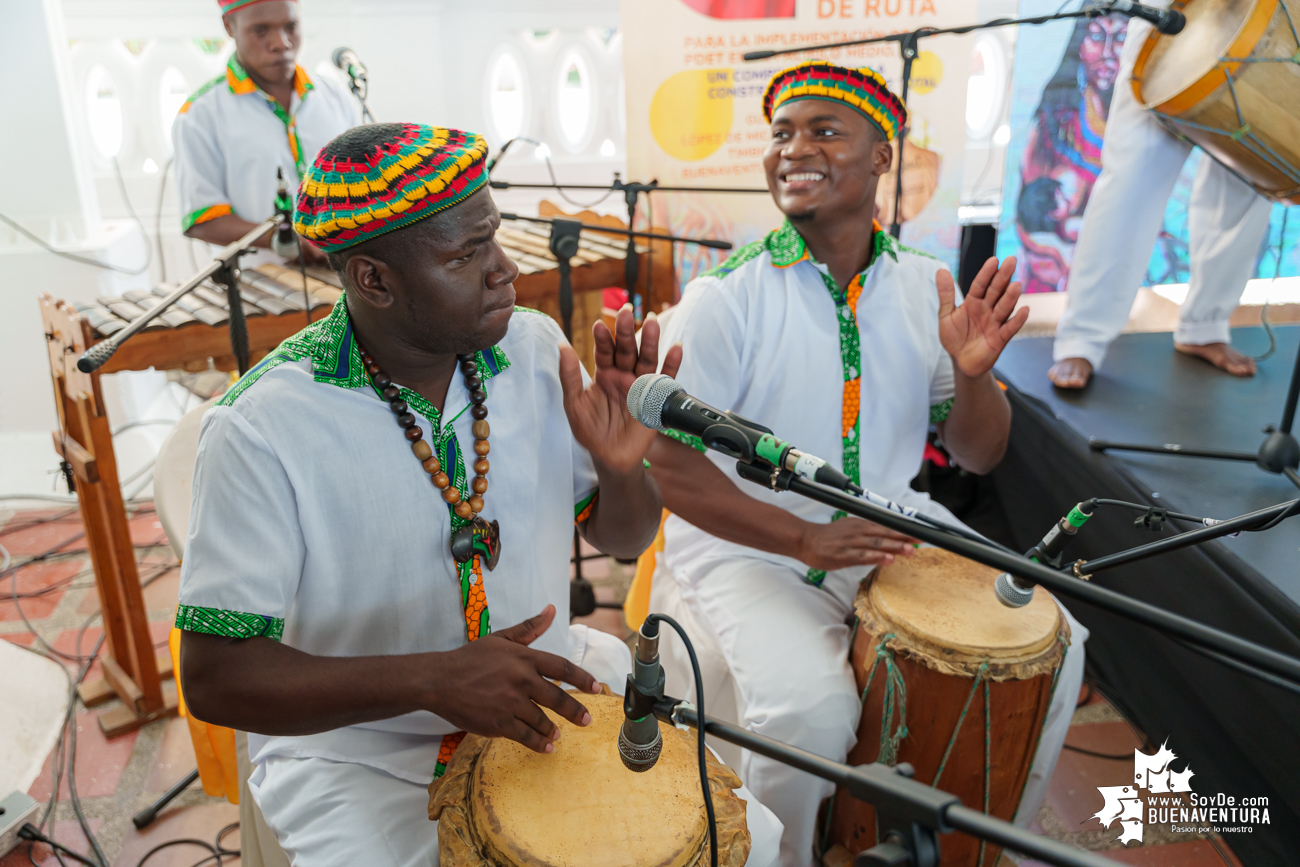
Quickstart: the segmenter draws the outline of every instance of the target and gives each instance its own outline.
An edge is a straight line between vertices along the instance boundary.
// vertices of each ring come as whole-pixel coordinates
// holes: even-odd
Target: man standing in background
[[[1057,328],[1049,378],[1057,388],[1084,389],[1126,323],[1162,223],[1167,202],[1193,144],[1175,136],[1137,102],[1132,83],[1134,65],[1151,29],[1151,24],[1133,18],[1129,25],[1101,151],[1102,169],[1087,204],[1069,277],[1067,309]],[[1269,226],[1271,204],[1208,155],[1199,164],[1188,205],[1190,281],[1173,338],[1176,351],[1201,358],[1233,376],[1252,376],[1257,369],[1254,360],[1231,347],[1229,320],[1254,269]]]
[[[184,104],[172,130],[184,235],[221,246],[237,240],[274,212],[277,169],[281,169],[294,191],[317,152],[330,140],[359,123],[357,108],[349,92],[330,80],[312,78],[296,61],[302,37],[297,0],[219,0],[226,32],[236,43],[224,73],[201,87]],[[325,264],[325,255],[307,241],[299,240],[306,264]],[[257,246],[269,246],[269,234]]]

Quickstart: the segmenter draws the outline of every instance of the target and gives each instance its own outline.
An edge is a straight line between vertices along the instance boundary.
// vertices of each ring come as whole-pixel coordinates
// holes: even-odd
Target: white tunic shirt
[[[238,637],[269,636],[310,654],[329,656],[391,655],[454,650],[468,641],[459,577],[449,551],[449,509],[419,463],[389,407],[364,374],[342,298],[331,315],[291,338],[242,378],[203,418],[186,555],[183,564],[177,626],[187,630]],[[569,559],[575,515],[592,500],[597,480],[589,454],[574,441],[563,407],[557,360],[563,335],[548,316],[517,308],[504,341],[479,355],[491,424],[489,484],[483,518],[500,522],[502,546],[496,569],[482,574],[493,629],[509,627],[555,604],[562,617],[532,647],[566,656],[570,632],[561,615],[568,610]],[[255,763],[275,754],[359,762],[424,785],[434,778],[439,737],[457,728],[427,711],[302,737],[248,737]],[[472,473],[473,455],[469,395],[459,374],[452,380],[442,414],[416,393],[403,388],[403,396],[450,476],[458,449]]]
[[[301,66],[296,70],[289,112],[253,83],[232,53],[225,73],[202,86],[183,105],[172,129],[183,232],[198,224],[232,213],[250,222],[260,222],[274,213],[277,168],[282,168],[291,190],[296,190],[302,177],[320,149],[332,139],[360,122],[355,100],[345,89],[328,79],[313,80]]]
[[[877,227],[871,264],[851,282],[847,295],[836,286],[826,266],[812,259],[802,238],[788,222],[765,238],[737,251],[728,261],[690,283],[667,329],[667,341],[683,343],[684,359],[677,379],[688,393],[718,408],[731,410],[772,429],[779,438],[837,465],[869,491],[952,520],[948,512],[908,486],[921,466],[929,423],[945,419],[953,396],[952,360],[939,342],[936,274],[943,266],[936,259],[902,246]],[[665,525],[665,562],[671,569],[700,558],[740,556],[768,558],[807,575],[808,567],[790,558],[723,541],[673,515]],[[788,492],[778,493],[737,478],[733,460],[711,451],[706,453],[745,493],[811,522],[829,522],[835,510]]]

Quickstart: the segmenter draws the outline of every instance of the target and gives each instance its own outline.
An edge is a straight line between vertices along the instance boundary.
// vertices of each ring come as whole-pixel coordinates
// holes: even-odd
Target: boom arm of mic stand
[[[706,716],[703,721],[706,734],[844,787],[853,797],[875,805],[880,817],[888,816],[897,824],[919,826],[932,834],[960,830],[994,843],[1063,867],[1113,867],[1114,862],[1088,852],[1080,851],[1048,838],[1036,836],[1009,823],[963,806],[956,796],[911,779],[900,767],[890,767],[880,763],[852,766],[830,760],[812,753]],[[701,719],[695,709],[675,698],[664,698],[654,703],[654,713],[661,721],[699,728]]]
[[[746,52],[743,56],[744,61],[754,61],[787,54],[817,52],[830,49],[893,41],[901,43],[910,36],[917,38],[936,35],[969,33],[976,30],[1004,26],[1044,24],[1056,20],[1099,17],[1109,13],[1109,9],[1101,5],[1087,7],[1078,11],[1015,19],[1001,18],[975,24],[949,28],[921,28],[910,32],[890,34],[878,37],[812,46],[777,50],[765,50]]]
[[[1077,571],[1081,574],[1090,574],[1170,551],[1179,549],[1252,528],[1257,525],[1290,516],[1300,504],[1300,500],[1294,500],[1205,527],[1184,532],[1137,547],[1076,564]]]
[[[659,233],[643,232],[595,224],[582,223],[577,221],[568,221],[577,223],[582,230],[608,233],[627,236],[671,241],[677,243],[689,243],[724,250],[732,249],[732,244],[726,241],[711,239],[696,239]],[[503,212],[500,215],[503,220],[513,220],[533,222],[543,224],[550,224],[556,221],[549,218],[535,217]]]
[[[170,293],[155,306],[133,321],[120,331],[90,348],[77,362],[78,369],[85,374],[101,368],[123,344],[205,280],[237,261],[239,255],[246,251],[259,239],[278,226],[278,217],[272,217],[250,231],[243,237],[224,248],[210,263]]]
[[[1300,685],[1300,660],[1163,609],[1093,584],[1068,576],[1021,556],[932,527],[827,486],[796,477],[788,471],[737,461],[737,472],[742,478],[776,490],[790,490],[815,501],[869,520],[1047,588],[1053,592],[1079,600],[1114,614],[1207,648]]]

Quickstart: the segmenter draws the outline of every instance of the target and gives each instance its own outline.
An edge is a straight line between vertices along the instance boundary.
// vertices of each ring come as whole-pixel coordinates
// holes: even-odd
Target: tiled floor
[[[177,719],[154,722],[137,732],[109,741],[101,735],[94,711],[79,710],[76,777],[85,815],[112,867],[136,867],[150,848],[180,838],[214,843],[218,832],[238,819],[238,808],[221,799],[208,798],[197,785],[186,791],[142,833],[133,828],[130,817],[194,769],[193,751],[186,725]],[[1067,741],[1072,746],[1125,759],[1104,759],[1069,750],[1063,752],[1035,829],[1052,837],[1101,852],[1121,864],[1164,867],[1240,867],[1222,843],[1222,856],[1212,840],[1147,826],[1144,845],[1117,845],[1118,828],[1104,829],[1092,817],[1103,805],[1097,786],[1126,784],[1132,772],[1132,751],[1142,740],[1098,693],[1084,693]],[[74,653],[82,626],[81,651],[85,654],[99,637],[98,627],[86,623],[99,605],[85,556],[76,513],[42,524],[31,523],[61,512],[0,513],[0,542],[18,563],[63,544],[57,556],[17,572],[18,593],[47,592],[21,600],[22,609],[39,635],[61,652]],[[133,537],[140,548],[141,572],[155,640],[163,647],[175,606],[178,575],[173,555],[149,506],[143,507],[132,520]],[[595,586],[598,599],[617,602],[626,595],[633,567],[602,558],[583,562],[583,573]],[[89,849],[69,803],[65,779],[53,820],[54,839],[80,853]],[[0,584],[0,638],[30,647],[35,639],[12,605],[8,576]],[[188,867],[211,853],[194,843],[170,847],[148,858],[145,867]],[[582,623],[630,638],[618,609],[599,609]],[[52,790],[49,760],[29,793],[43,802]],[[27,844],[0,859],[0,867],[29,867]],[[58,863],[47,848],[36,846],[35,864],[52,867]],[[225,838],[225,845],[238,848],[238,831]],[[1023,867],[1040,867],[1036,861],[1022,860]],[[224,865],[238,864],[238,858],[225,858]]]

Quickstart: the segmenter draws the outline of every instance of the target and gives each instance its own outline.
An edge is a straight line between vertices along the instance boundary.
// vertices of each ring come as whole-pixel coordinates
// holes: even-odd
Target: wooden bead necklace
[[[389,405],[411,446],[412,451],[451,510],[463,526],[453,528],[450,543],[452,554],[457,563],[467,563],[478,553],[490,571],[495,568],[500,552],[499,526],[497,521],[488,522],[479,516],[484,507],[484,495],[488,487],[490,426],[487,420],[486,396],[474,354],[457,354],[471,406],[475,477],[470,484],[471,494],[468,498],[452,484],[452,479],[427,442],[399,388],[379,367],[366,349],[357,341],[357,347],[363,363],[373,382]]]

